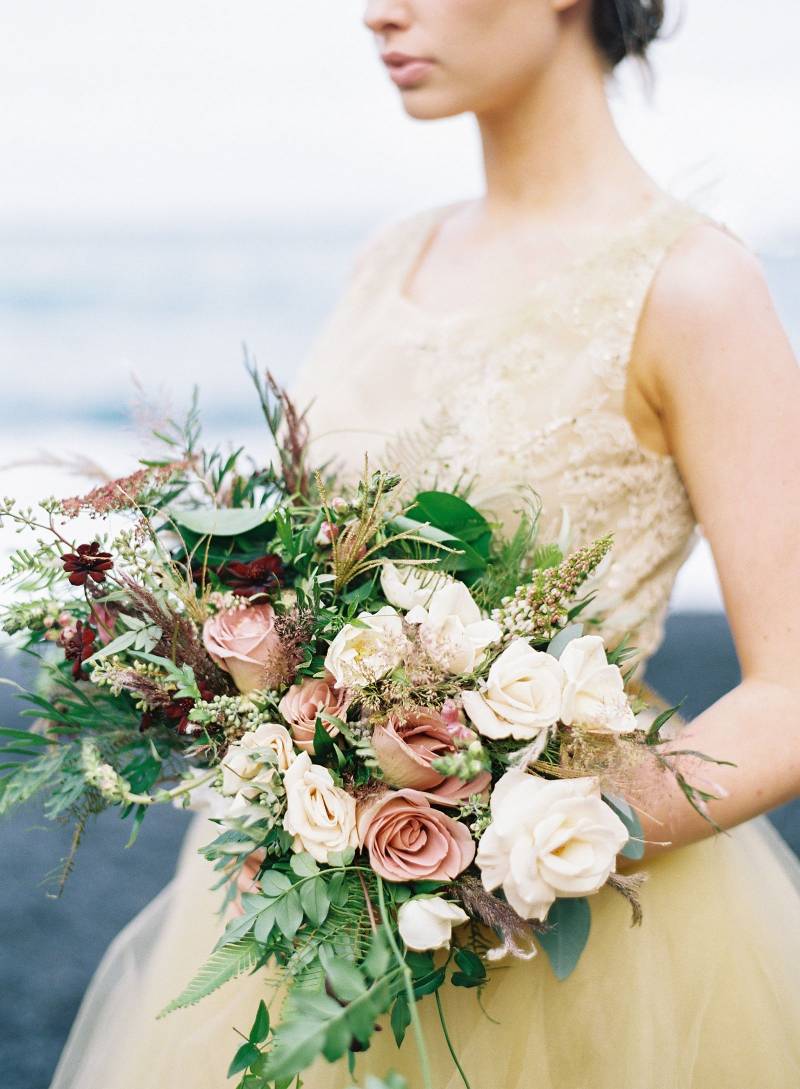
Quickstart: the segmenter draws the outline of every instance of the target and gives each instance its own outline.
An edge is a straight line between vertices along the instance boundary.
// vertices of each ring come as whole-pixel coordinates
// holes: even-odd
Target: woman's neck
[[[476,115],[482,142],[486,188],[482,214],[485,223],[518,220],[522,212],[528,220],[561,221],[572,224],[598,223],[635,214],[659,191],[628,150],[619,134],[609,106],[602,68],[586,64],[585,56],[565,56],[549,66],[543,77],[510,107]]]

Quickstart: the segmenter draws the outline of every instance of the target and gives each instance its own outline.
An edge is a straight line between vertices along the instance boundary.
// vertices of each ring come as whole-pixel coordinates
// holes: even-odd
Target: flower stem
[[[386,930],[387,940],[394,956],[402,972],[412,1025],[414,1030],[417,1046],[424,1089],[434,1089],[432,1079],[427,1049],[421,1024],[416,1006],[411,972],[398,947],[394,932],[389,920],[385,902],[384,883],[380,875],[376,875],[379,907],[382,922]]]
[[[150,805],[163,803],[190,792],[199,786],[211,781],[217,774],[217,770],[215,769],[203,776],[195,778],[190,782],[186,782],[182,785],[167,791],[160,791],[153,795],[143,795],[126,792],[124,798],[125,802],[141,805]]]
[[[460,1063],[453,1046],[449,1035],[439,992],[438,988],[434,993],[437,1009],[444,1037],[453,1062],[463,1082],[466,1089],[471,1089],[468,1079]]]

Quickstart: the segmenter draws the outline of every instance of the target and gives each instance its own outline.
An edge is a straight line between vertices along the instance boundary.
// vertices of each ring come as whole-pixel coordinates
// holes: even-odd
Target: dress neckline
[[[684,207],[682,202],[662,191],[649,208],[627,220],[623,226],[592,232],[590,243],[547,275],[537,278],[522,298],[492,306],[475,306],[444,311],[433,311],[413,300],[404,291],[410,273],[418,271],[420,263],[436,238],[448,215],[467,201],[462,200],[433,206],[420,214],[416,230],[411,230],[408,248],[403,248],[397,274],[391,279],[389,295],[409,319],[432,325],[448,326],[469,321],[486,321],[496,317],[504,318],[523,312],[542,291],[565,276],[605,255],[609,248],[618,245],[644,231],[650,225]]]

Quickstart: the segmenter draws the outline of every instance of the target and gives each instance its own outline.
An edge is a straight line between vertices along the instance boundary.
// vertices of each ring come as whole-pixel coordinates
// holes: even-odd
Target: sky
[[[408,118],[377,56],[371,34],[362,24],[363,0],[167,0],[0,0],[4,12],[0,51],[0,139],[4,162],[0,186],[0,230],[101,226],[225,225],[253,221],[377,221],[433,203],[481,192],[482,182],[477,135],[471,116],[425,123]],[[800,142],[796,141],[800,109],[800,7],[795,0],[672,0],[668,20],[679,29],[653,52],[658,90],[649,102],[635,70],[623,71],[613,94],[621,131],[646,167],[678,195],[693,198],[755,243],[775,251],[793,247],[800,236]]]

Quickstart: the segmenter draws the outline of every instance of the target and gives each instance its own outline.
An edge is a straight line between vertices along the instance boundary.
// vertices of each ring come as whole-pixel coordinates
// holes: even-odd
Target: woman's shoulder
[[[677,202],[678,212],[684,210],[684,222],[667,247],[654,273],[643,318],[650,327],[668,335],[670,329],[680,328],[684,331],[708,329],[719,323],[723,325],[743,320],[744,312],[760,307],[771,298],[763,263],[750,245],[724,221],[683,202]]]
[[[374,266],[382,266],[395,256],[401,254],[422,229],[434,221],[437,216],[444,213],[457,202],[439,204],[415,210],[390,219],[385,219],[372,226],[357,246],[351,264],[351,271],[354,279]]]

